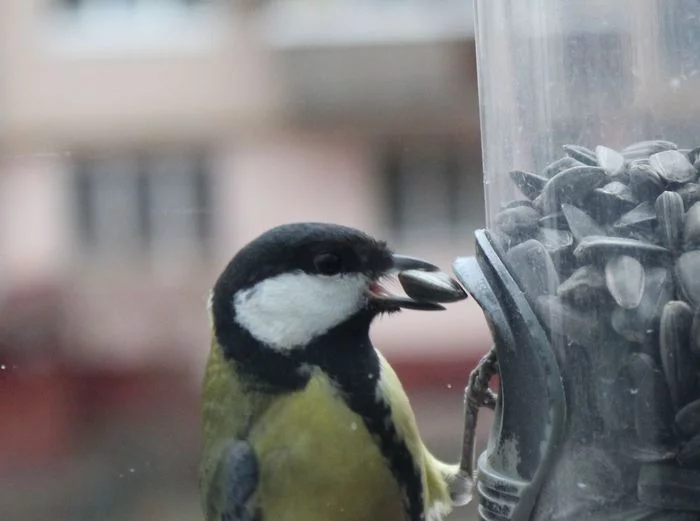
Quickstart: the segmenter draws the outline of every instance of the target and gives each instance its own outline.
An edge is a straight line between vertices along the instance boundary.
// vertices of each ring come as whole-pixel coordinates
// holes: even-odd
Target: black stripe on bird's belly
[[[349,408],[362,418],[366,427],[377,443],[392,473],[405,495],[405,507],[408,521],[423,521],[423,507],[424,503],[422,483],[420,472],[404,440],[399,436],[392,420],[392,410],[376,391],[380,375],[380,362],[368,337],[364,335],[358,346],[358,335],[347,334],[325,336],[318,345],[310,344],[307,354],[335,383],[340,389]]]

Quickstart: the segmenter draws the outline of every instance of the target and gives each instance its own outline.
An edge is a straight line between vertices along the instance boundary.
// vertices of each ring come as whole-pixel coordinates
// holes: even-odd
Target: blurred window
[[[164,7],[181,5],[185,6],[204,3],[212,0],[56,0],[57,4],[66,8],[75,9],[111,9],[115,8],[126,9],[133,9],[141,7]]]
[[[178,51],[207,49],[220,38],[222,25],[221,0],[53,0],[47,30],[53,50],[70,54],[89,55],[114,53],[174,50]]]
[[[127,154],[80,158],[75,164],[76,224],[80,242],[85,250],[99,255],[122,256],[138,251],[157,252],[200,251],[208,247],[211,206],[209,166],[203,154],[180,152],[167,153]]]
[[[456,141],[446,140],[426,143],[389,145],[382,153],[381,163],[386,187],[388,219],[394,233],[400,237],[409,237],[428,233],[436,235],[462,237],[473,229],[484,225],[484,197],[479,151]]]

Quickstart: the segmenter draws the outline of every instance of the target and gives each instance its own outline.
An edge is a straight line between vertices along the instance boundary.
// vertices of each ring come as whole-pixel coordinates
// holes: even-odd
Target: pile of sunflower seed
[[[561,474],[572,476],[571,489],[559,494],[570,505],[580,503],[580,512],[612,504],[651,516],[638,519],[696,519],[700,508],[700,266],[700,148],[682,149],[667,140],[637,142],[619,151],[602,145],[593,150],[577,145],[564,145],[562,156],[539,172],[511,171],[510,178],[524,197],[504,205],[493,221],[492,236],[497,249],[548,333],[562,371],[567,397],[567,439],[561,458],[570,458]],[[585,447],[586,462],[574,457]],[[565,477],[557,486],[565,486]]]

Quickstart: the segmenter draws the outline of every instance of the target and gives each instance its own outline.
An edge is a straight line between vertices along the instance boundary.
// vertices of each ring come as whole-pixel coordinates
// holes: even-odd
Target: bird
[[[386,244],[357,229],[333,223],[297,222],[271,228],[241,248],[224,268],[209,293],[207,308],[212,335],[202,383],[202,454],[198,485],[206,521],[439,521],[456,506],[469,502],[470,479],[458,467],[435,458],[422,441],[410,401],[395,371],[370,340],[370,326],[376,317],[409,309],[430,311],[444,309],[440,304],[397,294],[386,287],[387,277],[407,270],[438,271],[438,267],[421,259],[395,254]]]

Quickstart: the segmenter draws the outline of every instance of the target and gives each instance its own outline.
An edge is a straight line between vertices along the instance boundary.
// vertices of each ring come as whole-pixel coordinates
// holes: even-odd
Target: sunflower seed
[[[612,258],[606,263],[605,270],[605,277],[607,288],[615,301],[622,309],[634,309],[640,304],[644,290],[645,284],[645,274],[644,269],[640,262],[635,258],[624,255],[620,255]]]
[[[700,468],[700,433],[698,433],[687,442],[683,446],[678,453],[677,458],[678,461],[682,466],[687,467]]]
[[[678,289],[682,298],[689,303],[693,308],[697,308],[700,303],[700,278],[698,275],[700,272],[700,250],[682,254],[678,259],[676,263],[676,274],[678,281]]]
[[[677,150],[678,146],[674,143],[662,140],[647,140],[634,143],[624,148],[622,151],[623,156],[628,160],[648,157],[655,153],[667,150]]]
[[[700,359],[700,307],[695,312],[691,329],[691,344],[690,346],[691,350],[698,359]]]
[[[675,423],[676,427],[681,434],[687,437],[700,433],[700,399],[698,399],[686,405],[681,409],[678,412],[675,417]]]
[[[645,232],[653,232],[653,228],[657,221],[656,211],[652,202],[643,202],[622,216],[617,222],[613,224],[613,229],[617,232],[622,232],[630,230]]]
[[[700,501],[698,501],[698,493],[700,489],[700,472],[660,463],[649,463],[641,466],[638,482],[637,495],[640,502],[649,506],[663,509],[678,510],[690,512],[700,512]]]
[[[582,210],[572,205],[565,203],[561,205],[561,210],[565,217],[572,234],[576,240],[580,242],[584,237],[591,236],[602,236],[606,235],[604,230],[596,223],[594,219],[587,214]]]
[[[642,165],[649,166],[650,162],[648,157],[639,157],[641,158],[630,159],[627,164],[631,167],[635,165]]]
[[[696,183],[688,183],[678,188],[677,193],[680,195],[683,201],[685,210],[687,210],[695,204],[695,203],[700,202],[700,184]]]
[[[525,199],[517,199],[501,205],[501,210],[503,210],[522,207],[526,207],[534,209],[534,205],[532,201]]]
[[[552,213],[557,211],[560,204],[565,203],[570,203],[583,200],[591,191],[604,183],[606,176],[605,172],[602,168],[591,166],[581,166],[567,169],[561,172],[550,179],[545,186],[541,195],[541,203],[545,213]]]
[[[437,271],[430,272],[419,270],[408,270],[399,272],[398,277],[400,284],[408,296],[417,301],[424,301],[438,303],[444,303],[455,302],[467,298],[467,294],[457,281],[442,271]]]
[[[633,227],[623,228],[616,231],[617,235],[624,238],[634,239],[640,241],[655,245],[660,245],[660,242],[656,233],[654,226],[650,224],[646,227]]]
[[[567,231],[541,228],[537,236],[537,240],[543,244],[545,248],[550,254],[555,255],[560,254],[569,249],[573,246],[573,237],[571,233]]]
[[[630,342],[641,343],[645,341],[648,334],[645,325],[649,318],[641,313],[636,313],[618,307],[613,310],[611,317],[611,325],[614,331]]]
[[[665,306],[673,297],[675,292],[673,278],[671,272],[667,268],[656,267],[645,270],[645,292],[643,296],[643,301],[639,307],[648,308],[649,314],[652,319],[651,327],[657,326]]]
[[[700,203],[695,203],[688,211],[685,218],[685,222],[683,234],[684,240],[684,247],[686,251],[700,249]]]
[[[560,280],[563,280],[569,277],[579,265],[579,264],[573,254],[573,248],[567,248],[558,252],[552,253],[552,259],[559,272]]]
[[[669,462],[676,459],[677,452],[677,448],[670,449],[665,447],[662,445],[642,445],[638,443],[635,443],[623,451],[637,462],[642,463],[665,462]]]
[[[552,260],[545,246],[537,240],[530,239],[510,249],[505,256],[506,264],[526,295],[533,299],[541,295],[554,294],[559,284],[559,276]]]
[[[606,172],[609,176],[614,177],[621,173],[625,166],[625,160],[624,155],[613,149],[600,145],[596,147],[595,151],[597,162]]]
[[[614,330],[620,335],[631,342],[642,343],[653,337],[654,332],[658,325],[663,308],[667,302],[673,298],[674,292],[673,281],[669,270],[662,268],[648,268],[645,272],[645,287],[641,302],[635,309],[627,310],[618,307],[612,311],[611,323]]]
[[[579,303],[589,301],[595,301],[603,292],[605,288],[605,279],[599,269],[592,265],[587,265],[578,269],[558,287],[557,292],[558,296],[567,301],[571,301]]]
[[[509,174],[513,182],[519,189],[522,193],[524,195],[530,199],[536,198],[541,192],[548,180],[547,178],[538,176],[538,175],[528,172],[520,170],[513,170]]]
[[[605,339],[607,332],[596,326],[598,319],[594,313],[578,310],[565,303],[558,297],[551,295],[545,295],[537,298],[535,302],[535,309],[539,317],[555,337],[569,340],[579,345],[589,347],[598,345]]]
[[[671,191],[664,191],[657,199],[655,203],[655,208],[659,225],[658,231],[661,237],[661,244],[674,252],[678,252],[680,248],[681,238],[683,228],[684,214],[683,200],[679,194]]]
[[[569,144],[562,147],[568,156],[586,165],[594,166],[598,166],[598,161],[595,153],[585,147],[578,145]]]
[[[653,154],[650,158],[650,167],[654,169],[666,182],[679,184],[693,181],[697,176],[695,169],[684,154],[676,150],[668,150]]]
[[[630,356],[629,362],[625,369],[627,370],[633,387],[630,392],[633,397],[634,419],[635,430],[638,442],[647,452],[651,450],[658,454],[667,454],[673,451],[674,439],[672,426],[674,421],[669,392],[663,373],[649,356],[641,353],[635,353]]]
[[[611,257],[619,255],[628,255],[641,260],[659,260],[667,258],[670,254],[669,250],[663,247],[650,244],[638,240],[616,237],[587,236],[583,238],[575,249],[574,254],[577,259],[582,262],[591,261],[598,261],[599,257],[605,262]]]
[[[569,226],[565,216],[563,212],[558,212],[546,215],[540,218],[539,223],[541,227],[564,230],[569,230]]]
[[[669,301],[663,308],[660,325],[660,352],[662,365],[675,407],[679,409],[692,400],[692,394],[697,388],[695,369],[696,364],[690,351],[690,333],[693,316],[691,308],[684,301]]]
[[[600,205],[610,211],[614,212],[619,215],[630,210],[639,204],[631,189],[624,183],[618,181],[614,181],[594,190],[594,194]]]
[[[542,172],[542,176],[546,178],[551,178],[563,171],[570,168],[577,166],[583,166],[583,163],[572,158],[568,156],[564,156],[556,160],[548,165]]]
[[[687,151],[686,156],[691,164],[695,164],[698,159],[700,159],[700,146],[695,148]]]
[[[649,165],[641,163],[635,163],[630,165],[629,172],[629,187],[636,198],[641,201],[655,200],[665,188],[662,180],[658,173]]]
[[[539,222],[540,215],[536,210],[527,206],[517,206],[517,207],[505,209],[498,213],[495,219],[495,224],[498,229],[509,236],[516,238],[526,238],[534,236],[539,227]]]

